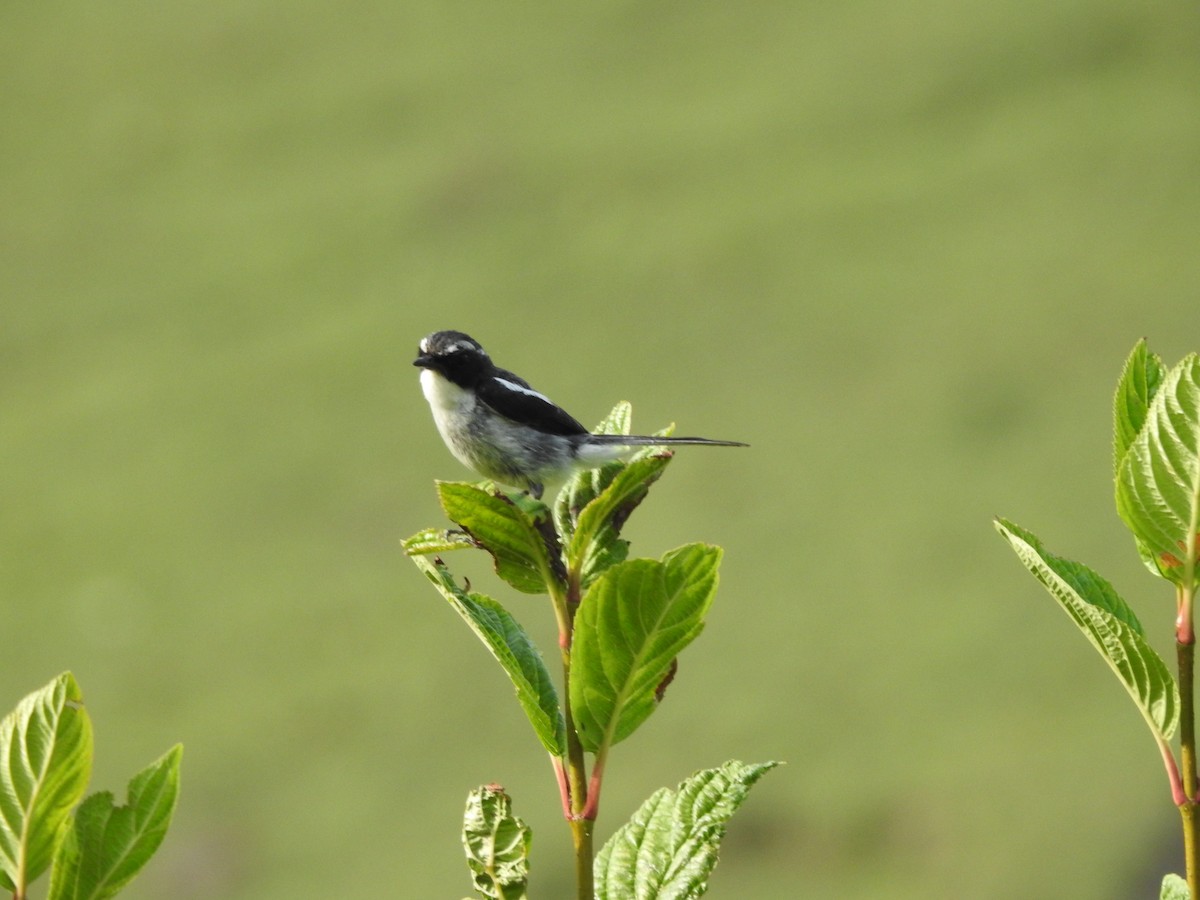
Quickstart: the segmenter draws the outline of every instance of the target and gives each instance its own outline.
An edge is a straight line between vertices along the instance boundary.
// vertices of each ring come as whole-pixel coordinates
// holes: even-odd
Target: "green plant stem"
[[[593,834],[594,820],[582,817],[587,804],[588,792],[587,774],[583,748],[576,733],[568,702],[565,709],[568,757],[566,771],[570,806],[567,821],[571,830],[575,856],[575,865],[578,900],[594,900],[593,852]],[[568,688],[563,692],[569,697],[569,649],[564,649],[564,681]]]
[[[1180,777],[1184,796],[1179,806],[1183,831],[1187,880],[1192,897],[1200,897],[1200,844],[1197,833],[1197,779],[1194,700],[1194,672],[1195,642],[1177,642],[1177,655],[1181,706],[1180,713]]]
[[[593,820],[578,818],[570,822],[575,852],[575,860],[577,891],[578,900],[594,900],[593,845]]]
[[[593,820],[582,817],[588,802],[588,778],[583,746],[577,734],[570,705],[571,647],[574,614],[579,604],[579,585],[577,577],[569,577],[566,594],[552,587],[551,595],[559,628],[559,640],[563,671],[564,713],[567,746],[566,779],[568,802],[563,809],[571,831],[574,850],[577,891],[578,900],[594,900],[593,847]]]
[[[587,773],[583,747],[576,732],[569,703],[565,703],[564,711],[567,745],[567,762],[566,773],[570,805],[568,818],[572,821],[578,818],[582,813],[587,801]],[[565,693],[568,698],[570,672],[569,649],[565,649],[563,652]]]
[[[1196,828],[1197,824],[1196,815],[1197,808],[1195,803],[1187,802],[1179,807],[1183,826],[1184,838],[1184,847],[1186,862],[1187,881],[1190,895],[1195,897],[1200,881],[1197,877],[1197,870],[1195,865],[1197,849]]]
[[[1197,799],[1197,777],[1194,708],[1194,667],[1195,643],[1180,643],[1176,645],[1179,670],[1179,684],[1181,700],[1180,733],[1181,753],[1181,778],[1184,792],[1188,800],[1194,803]]]

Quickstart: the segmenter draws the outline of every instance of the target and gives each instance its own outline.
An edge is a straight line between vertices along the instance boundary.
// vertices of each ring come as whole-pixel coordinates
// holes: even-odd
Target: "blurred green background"
[[[683,452],[628,530],[646,556],[698,538],[726,546],[723,582],[707,632],[687,653],[665,704],[611,759],[599,832],[603,839],[653,790],[727,758],[784,759],[734,820],[710,896],[768,898],[1151,897],[1162,871],[1180,868],[1176,817],[1153,743],[1116,681],[990,527],[1002,513],[1113,579],[1170,653],[1171,595],[1145,575],[1110,503],[1110,395],[1127,352],[1142,335],[1170,363],[1200,347],[1200,7],[1188,2],[706,2],[557,4],[182,2],[4,4],[0,14],[0,563],[3,709],[68,667],[80,678],[97,726],[96,788],[114,788],[177,740],[186,744],[182,804],[162,852],[124,896],[139,898],[457,898],[469,892],[457,834],[467,789],[499,780],[535,830],[534,897],[569,897],[568,841],[547,762],[494,663],[399,551],[398,539],[442,521],[431,481],[469,477],[439,443],[410,364],[421,335],[461,328],[587,423],[629,398],[639,425],[750,441],[748,452]],[[480,560],[472,583],[501,597],[548,648],[553,633],[544,604],[503,589]]]

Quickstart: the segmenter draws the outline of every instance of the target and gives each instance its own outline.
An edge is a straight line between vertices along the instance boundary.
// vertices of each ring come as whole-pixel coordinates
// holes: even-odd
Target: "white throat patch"
[[[431,369],[421,369],[420,380],[423,394],[436,415],[441,411],[466,410],[473,406],[473,399],[472,395],[437,372]]]

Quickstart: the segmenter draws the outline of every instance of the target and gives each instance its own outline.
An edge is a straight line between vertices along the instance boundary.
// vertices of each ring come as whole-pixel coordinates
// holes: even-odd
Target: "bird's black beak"
[[[433,368],[433,358],[425,353],[417,357],[413,362],[413,366],[424,368]]]

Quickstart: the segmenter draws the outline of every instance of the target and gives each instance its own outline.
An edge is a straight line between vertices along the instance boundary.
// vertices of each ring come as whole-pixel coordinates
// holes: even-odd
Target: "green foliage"
[[[779,763],[773,762],[751,765],[732,760],[719,767],[697,772],[673,790],[663,788],[652,794],[626,824],[615,832],[595,860],[597,900],[688,900],[701,896],[707,888],[710,875],[717,862],[719,846],[729,820],[759,778]]]
[[[1176,683],[1166,665],[1145,640],[1141,626],[1132,612],[1107,581],[1085,566],[1048,553],[1032,534],[1005,520],[997,520],[996,527],[1007,539],[1021,561],[1059,603],[1106,661],[1125,687],[1155,735],[1164,742],[1172,736],[1178,725],[1180,700]]]
[[[1150,404],[1162,383],[1165,372],[1161,359],[1155,354],[1149,353],[1145,340],[1141,340],[1135,346],[1124,366],[1114,398],[1114,427],[1113,450],[1114,478],[1127,451],[1144,425]]]
[[[93,752],[92,729],[78,684],[68,671],[24,699],[0,724],[0,833],[0,884],[24,898],[27,885],[51,868],[49,900],[101,900],[115,895],[138,873],[159,846],[171,821],[178,794],[181,747],[177,746],[130,781],[127,805],[117,808],[108,792],[93,794],[80,804],[90,776]]]
[[[81,690],[71,674],[64,673],[40,690],[28,695],[0,724],[0,770],[3,774],[0,793],[0,883],[10,890],[22,889],[49,868],[61,829],[85,791],[91,772],[93,741],[91,724],[84,708]]]
[[[516,689],[518,699],[543,746],[553,755],[561,755],[565,748],[564,725],[555,688],[538,650],[519,623],[496,601],[487,596],[460,588],[441,560],[414,554],[413,560],[473,630],[501,665]]]
[[[627,558],[629,543],[619,537],[622,526],[635,509],[646,497],[651,486],[660,478],[671,458],[668,453],[633,460],[612,474],[611,479],[584,508],[579,517],[567,551],[568,557],[580,568],[582,585],[587,586],[604,571]]]
[[[0,519],[9,643],[0,713],[63,668],[75,667],[98,702],[96,673],[135,677],[116,643],[153,629],[158,689],[105,696],[96,749],[105,755],[108,729],[162,707],[166,721],[206,724],[205,774],[214,784],[255,783],[253,792],[187,791],[181,805],[198,828],[227,816],[256,833],[255,852],[288,865],[229,867],[223,900],[294,900],[323,879],[329,856],[394,850],[395,833],[270,827],[320,790],[309,778],[278,778],[279,759],[234,723],[293,721],[318,697],[340,693],[432,723],[446,711],[421,681],[379,678],[388,615],[374,599],[426,586],[370,527],[400,537],[443,520],[427,477],[456,478],[403,358],[414,338],[451,318],[506,351],[500,359],[594,423],[614,382],[639,405],[641,424],[729,415],[764,433],[750,480],[727,521],[758,526],[744,568],[722,526],[677,521],[710,514],[680,490],[671,543],[631,521],[632,555],[652,555],[697,538],[727,545],[721,605],[743,591],[756,613],[726,618],[731,646],[754,639],[779,679],[804,679],[796,715],[722,718],[711,732],[748,758],[801,753],[815,733],[852,734],[860,704],[819,701],[841,689],[845,661],[909,713],[879,717],[876,779],[819,778],[790,817],[833,822],[876,803],[903,803],[935,740],[954,746],[960,765],[991,770],[992,789],[1045,797],[1053,765],[1012,766],[1006,751],[1035,739],[1026,720],[976,704],[938,721],[942,692],[919,687],[943,647],[983,657],[999,637],[985,629],[1005,578],[971,585],[972,602],[950,610],[964,574],[1007,546],[935,542],[955,563],[918,567],[934,535],[986,513],[1005,513],[1111,577],[1141,612],[1138,591],[1096,553],[1098,522],[1068,532],[1001,497],[1018,454],[1085,416],[1087,375],[1120,334],[1109,368],[1142,332],[1173,364],[1196,320],[1200,57],[1195,2],[812,4],[770,0],[752,4],[380,4],[189,3],[7,4],[3,30],[3,366]],[[856,843],[782,887],[779,865],[752,869],[732,897],[875,897],[884,878],[891,900],[936,897],[951,883],[978,897],[1028,896],[1079,797],[1055,795],[1041,816],[1012,829],[1008,804],[962,805],[956,766],[930,770],[922,813],[954,834],[933,855],[896,840],[863,853]],[[1057,858],[1076,897],[1108,897],[1134,851],[1106,830]],[[873,624],[894,616],[898,591],[917,632],[907,655],[857,653],[858,630],[837,628],[842,595]],[[393,897],[390,867],[348,866],[339,884],[347,897]],[[416,670],[432,672],[447,648],[399,633],[391,641]],[[328,772],[326,741],[293,744],[295,772]],[[355,736],[355,757],[389,758],[391,730],[373,727]],[[430,864],[404,885],[407,897],[451,900]],[[965,665],[955,680],[963,695],[987,696],[997,672]],[[789,660],[780,623],[800,619],[813,639],[803,659]],[[342,790],[362,796],[377,787],[376,766],[339,771]],[[884,526],[846,566],[845,536],[863,533],[864,510]],[[712,687],[714,708],[737,708],[747,687],[734,677]],[[444,751],[431,741],[405,754],[417,770],[437,771]],[[1089,469],[1083,452],[1044,493],[1060,496]],[[1095,728],[1096,707],[1056,723],[1067,733]],[[145,763],[184,734],[172,727],[144,748]],[[471,579],[532,622],[491,576]],[[695,756],[662,784],[724,759]],[[413,799],[431,803],[443,782],[412,784]],[[426,615],[457,619],[428,588]],[[141,757],[99,785],[120,791]],[[789,414],[778,416],[779,392],[747,385],[787,384]],[[96,584],[125,584],[129,594],[96,596]],[[834,587],[821,579],[822,565],[845,566]],[[692,690],[686,655],[677,698]],[[213,678],[214,646],[228,651]]]
[[[1190,900],[1191,896],[1187,883],[1184,879],[1174,874],[1168,874],[1163,880],[1161,887],[1160,900]]]
[[[1150,571],[1176,584],[1176,652],[1179,668],[1178,682],[1147,641],[1141,622],[1108,581],[1087,567],[1048,552],[1034,535],[1001,518],[995,524],[1027,569],[1045,586],[1117,675],[1155,736],[1183,824],[1188,881],[1169,875],[1163,882],[1161,897],[1182,900],[1200,880],[1200,799],[1197,788],[1194,691],[1195,637],[1193,605],[1196,597],[1197,535],[1200,525],[1200,357],[1192,353],[1170,370],[1139,341],[1126,361],[1113,401],[1113,449],[1116,510],[1133,535],[1139,555]],[[1178,729],[1180,740],[1178,756],[1169,742]]]
[[[669,676],[675,657],[700,634],[717,586],[717,570],[721,557],[721,548],[693,543],[666,554],[660,562],[644,559],[626,561],[609,569],[586,593],[577,615],[572,654],[571,707],[584,749],[594,752],[627,738],[658,706],[660,687]]]
[[[402,541],[402,547],[407,555],[413,556],[438,554],[455,550],[476,548],[478,544],[463,532],[451,532],[444,529],[428,528]]]
[[[1191,585],[1195,576],[1197,556],[1197,533],[1200,528],[1200,357],[1192,354],[1168,372],[1150,400],[1141,426],[1127,448],[1116,469],[1117,510],[1141,547],[1152,553],[1160,574],[1177,584]],[[1115,431],[1123,432],[1120,423]]]
[[[132,880],[158,848],[165,836],[178,799],[181,746],[177,745],[129,782],[127,804],[116,807],[110,792],[92,794],[78,807],[72,826],[66,832],[58,854],[50,885],[49,900],[104,900],[115,895]]]
[[[574,476],[563,487],[551,508],[522,496],[509,497],[472,484],[437,483],[444,510],[461,532],[425,529],[403,543],[408,554],[497,659],[516,688],[518,700],[555,765],[565,815],[573,832],[580,897],[592,897],[591,821],[595,819],[608,749],[634,732],[656,708],[676,670],[676,656],[700,634],[717,587],[721,548],[697,543],[666,553],[661,560],[628,559],[629,543],[619,536],[627,519],[644,500],[673,457],[655,447]],[[704,891],[726,823],[750,787],[774,763],[753,767],[731,763],[685,781],[677,791],[660,791],[610,847],[631,843],[633,855],[623,850],[606,860],[602,870],[614,897],[635,896],[617,887],[626,876],[639,886],[636,896],[695,897]],[[509,813],[507,797],[496,788],[473,792],[467,806],[464,842],[477,889],[486,897],[524,897],[529,830]],[[569,706],[564,712],[543,661],[524,630],[498,601],[460,586],[438,552],[476,546],[492,555],[500,578],[526,594],[548,594],[558,626]],[[630,405],[619,404],[598,429],[610,433],[629,433]],[[594,753],[591,779],[586,774],[586,752]],[[651,882],[662,889],[661,895],[643,893]]]
[[[450,519],[494,557],[497,574],[517,590],[530,594],[545,593],[549,590],[550,560],[544,537],[537,525],[522,508],[503,495],[490,493],[475,485],[451,482],[438,482],[438,490],[442,505]]]
[[[472,790],[469,794],[464,815],[462,840],[476,890],[484,897],[494,900],[522,900],[527,896],[528,858],[532,835],[527,825],[511,813],[511,800],[499,786],[489,785]]]
[[[556,529],[565,542],[572,538],[580,512],[585,509],[625,466],[620,460],[609,462],[597,468],[581,470],[570,477],[559,493],[554,504],[554,513]],[[632,410],[629,402],[621,401],[594,429],[595,433],[606,434],[629,434],[632,426]]]

